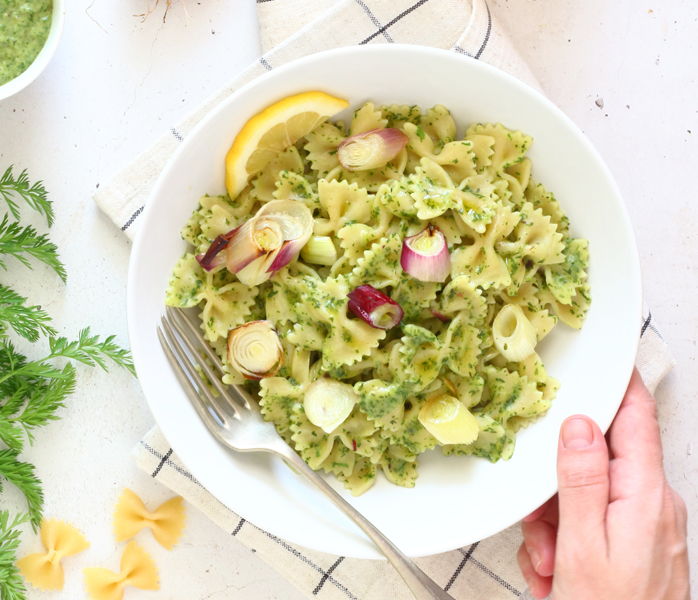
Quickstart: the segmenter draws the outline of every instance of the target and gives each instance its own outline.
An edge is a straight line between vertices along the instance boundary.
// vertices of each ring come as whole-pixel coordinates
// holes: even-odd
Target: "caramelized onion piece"
[[[226,264],[228,269],[237,275],[239,280],[249,286],[257,285],[269,279],[271,273],[284,267],[297,257],[301,249],[311,236],[314,223],[311,210],[302,203],[292,200],[279,200],[269,202],[260,209],[256,215],[228,234],[230,240],[226,248]],[[223,244],[217,240],[213,243]]]
[[[506,360],[514,362],[519,362],[524,360],[534,353],[537,340],[535,329],[526,316],[520,306],[512,304],[507,304],[500,311],[495,318],[492,326],[492,330],[495,346]]]
[[[445,237],[438,227],[431,224],[421,232],[404,240],[401,255],[401,265],[404,271],[416,279],[426,282],[444,282],[451,272],[451,260],[450,255]]]
[[[381,292],[369,285],[363,285],[358,287],[348,294],[348,308],[355,315],[371,326],[377,329],[387,330],[392,328],[399,324],[404,316],[404,312],[399,304]]]
[[[283,351],[278,334],[273,325],[270,321],[262,320],[249,322],[234,329],[229,333],[227,348],[228,360],[232,367],[239,372],[247,379],[257,380],[275,375],[283,364]]]
[[[327,433],[331,433],[348,418],[359,398],[352,386],[330,378],[319,378],[308,386],[305,392],[303,401],[305,414],[311,422]]]
[[[404,148],[408,141],[408,136],[399,129],[391,128],[373,130],[352,136],[344,140],[339,146],[337,152],[337,157],[341,165],[349,171],[357,171],[380,168],[395,158],[398,153]]]
[[[479,426],[477,420],[463,404],[455,397],[444,394],[428,401],[421,409],[418,416],[420,422],[441,444],[469,444],[475,441],[479,434]]]
[[[306,244],[301,251],[301,257],[306,263],[330,266],[336,262],[337,258],[337,251],[332,239],[328,236],[319,236],[313,235]]]

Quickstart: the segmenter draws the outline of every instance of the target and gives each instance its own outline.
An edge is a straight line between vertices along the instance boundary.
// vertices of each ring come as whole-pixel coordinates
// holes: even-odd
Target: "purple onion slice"
[[[369,285],[363,285],[358,287],[348,294],[348,308],[355,315],[374,328],[385,330],[391,329],[399,324],[403,318],[404,312],[400,305],[384,294]]]
[[[397,156],[400,151],[404,148],[408,141],[408,136],[399,129],[391,128],[373,130],[352,136],[346,139],[338,146],[337,157],[341,165],[349,171],[359,171],[383,167]]]
[[[426,282],[444,282],[451,272],[451,260],[445,236],[436,225],[430,224],[423,231],[404,240],[401,255],[401,265],[404,271],[418,280]]]
[[[250,286],[258,285],[269,279],[271,273],[282,268],[295,259],[312,234],[314,222],[311,210],[302,203],[292,200],[275,200],[267,203],[251,218],[225,237],[230,236],[226,249],[226,263],[228,270],[236,274],[241,282]],[[223,243],[216,240],[217,252]]]

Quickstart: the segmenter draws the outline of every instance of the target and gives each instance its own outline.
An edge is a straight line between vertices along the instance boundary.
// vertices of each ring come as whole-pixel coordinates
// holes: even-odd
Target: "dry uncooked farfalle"
[[[104,568],[87,568],[83,570],[85,577],[85,583],[89,596],[93,600],[122,600],[125,586],[130,586],[146,590],[158,590],[160,586],[157,567],[149,555],[132,540],[126,547],[121,557],[120,572],[116,573]]]
[[[16,564],[24,578],[36,588],[43,590],[62,590],[64,583],[64,572],[60,561],[65,557],[77,554],[91,546],[78,529],[62,521],[53,520],[48,521],[44,519],[41,525],[40,535],[47,553],[35,553],[18,560]]]
[[[164,503],[153,512],[149,512],[140,498],[130,489],[126,488],[117,503],[114,515],[114,533],[118,542],[132,538],[144,527],[150,528],[156,540],[166,549],[171,550],[177,543],[182,534],[186,517],[182,497],[176,497]]]

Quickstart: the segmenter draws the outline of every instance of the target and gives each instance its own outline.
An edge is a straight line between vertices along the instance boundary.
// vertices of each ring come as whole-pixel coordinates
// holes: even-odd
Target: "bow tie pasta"
[[[166,295],[167,305],[198,309],[204,335],[225,365],[224,383],[242,384],[259,399],[262,414],[313,469],[335,474],[355,496],[371,488],[379,470],[395,485],[414,487],[421,453],[440,446],[445,455],[471,455],[495,461],[513,456],[517,432],[547,413],[561,384],[548,374],[535,347],[559,322],[580,330],[592,301],[587,281],[588,241],[571,236],[570,223],[554,195],[532,177],[531,137],[497,123],[472,124],[460,135],[450,112],[442,105],[423,111],[416,106],[366,104],[354,112],[351,121],[323,122],[268,163],[236,198],[203,196],[181,234],[191,247],[175,267]],[[237,360],[230,361],[228,337],[248,324],[261,321],[275,339],[279,360],[266,358],[273,368],[241,371]],[[372,153],[364,169],[342,159],[352,143],[353,161]],[[305,234],[290,233],[304,215],[313,217]],[[241,244],[258,250],[247,258],[239,256]],[[294,207],[293,216],[274,207]],[[305,400],[325,398],[309,407]]]

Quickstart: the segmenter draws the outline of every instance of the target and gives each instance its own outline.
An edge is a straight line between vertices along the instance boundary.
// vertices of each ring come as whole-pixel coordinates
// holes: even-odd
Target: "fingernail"
[[[590,424],[585,419],[574,419],[564,423],[562,434],[562,439],[563,445],[566,449],[575,450],[582,450],[591,446],[593,442],[593,430]]]
[[[536,550],[532,550],[529,554],[530,554],[531,561],[537,573],[542,559],[541,558],[539,554]]]

